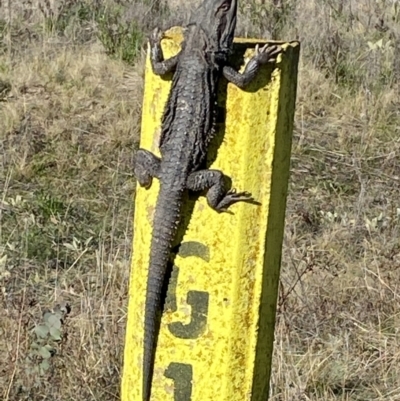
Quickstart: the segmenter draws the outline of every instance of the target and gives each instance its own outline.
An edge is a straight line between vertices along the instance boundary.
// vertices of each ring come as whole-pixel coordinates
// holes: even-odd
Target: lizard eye
[[[227,1],[225,2],[220,6],[220,10],[224,11],[228,11],[230,8],[230,2]]]

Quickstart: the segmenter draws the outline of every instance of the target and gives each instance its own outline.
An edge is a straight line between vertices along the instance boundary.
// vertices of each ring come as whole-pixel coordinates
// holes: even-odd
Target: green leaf
[[[61,321],[62,321],[63,315],[63,313],[61,311],[57,310],[54,311],[54,316],[55,316]]]
[[[40,368],[44,371],[48,370],[50,368],[50,364],[48,360],[49,359],[44,359],[40,364]]]
[[[37,325],[34,330],[37,336],[41,338],[45,338],[48,334],[49,332],[49,328],[45,325]]]
[[[51,353],[50,352],[47,348],[48,347],[41,347],[39,351],[39,353],[42,358],[47,359],[51,357]]]
[[[54,327],[51,327],[50,330],[50,334],[53,339],[58,341],[61,340],[61,334],[60,330]]]
[[[38,349],[40,346],[38,343],[34,342],[32,342],[30,348],[34,349]]]
[[[43,316],[44,321],[47,322],[49,321],[49,319],[52,315],[52,313],[50,312],[45,312]]]
[[[61,321],[59,317],[57,315],[53,314],[48,318],[48,325],[50,328],[54,328],[59,329],[61,328]]]

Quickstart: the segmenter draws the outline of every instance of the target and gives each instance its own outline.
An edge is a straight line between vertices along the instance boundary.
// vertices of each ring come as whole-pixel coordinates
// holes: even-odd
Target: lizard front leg
[[[207,190],[206,198],[209,205],[211,207],[218,212],[227,212],[228,207],[237,202],[244,201],[250,202],[254,200],[249,192],[238,192],[238,194],[234,188],[228,191],[225,189],[222,172],[218,170],[202,170],[191,173],[187,180],[186,187],[190,190],[195,192],[200,191]]]
[[[255,77],[261,65],[267,64],[269,62],[275,62],[277,56],[282,50],[280,46],[274,45],[269,45],[267,44],[260,49],[258,45],[256,45],[255,54],[250,60],[247,64],[243,73],[242,74],[238,72],[233,68],[229,66],[224,66],[223,71],[223,75],[228,81],[233,83],[240,88],[243,88],[251,82]]]
[[[155,28],[150,36],[149,40],[150,44],[150,58],[153,72],[158,75],[163,75],[174,70],[177,64],[179,56],[179,53],[176,55],[166,60],[164,58],[161,46],[161,40],[163,37],[163,35],[159,28]]]
[[[159,179],[160,177],[160,171],[161,159],[156,156],[152,153],[144,149],[139,149],[136,154],[134,162],[134,173],[138,181],[141,186],[147,189],[151,186],[153,178],[155,177]]]

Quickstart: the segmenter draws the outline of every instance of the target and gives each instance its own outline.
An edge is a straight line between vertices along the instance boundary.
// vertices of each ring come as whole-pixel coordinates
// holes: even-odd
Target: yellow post
[[[250,192],[261,205],[239,203],[229,208],[234,214],[218,214],[208,206],[204,196],[195,201],[190,218],[186,216],[187,225],[171,278],[157,346],[152,393],[152,401],[265,401],[268,397],[272,355],[274,327],[289,170],[292,132],[296,91],[299,42],[282,43],[283,51],[275,65],[263,67],[255,81],[244,91],[232,85],[221,82],[220,104],[225,105],[225,125],[210,152],[213,167],[221,170],[232,179],[233,185],[237,190]],[[155,179],[150,190],[137,187],[135,208],[133,253],[122,386],[122,401],[142,401],[142,369],[144,305],[153,213],[159,185]],[[142,133],[140,146],[157,154],[162,112],[170,89],[170,81],[154,76],[147,58],[142,123]],[[172,28],[165,35],[162,45],[165,57],[169,58],[178,52],[182,37],[180,28]],[[247,62],[258,40],[235,39],[235,59]]]

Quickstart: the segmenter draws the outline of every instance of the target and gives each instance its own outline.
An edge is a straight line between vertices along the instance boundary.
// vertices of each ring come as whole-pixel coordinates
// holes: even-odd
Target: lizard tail
[[[143,401],[149,401],[150,399],[153,370],[158,331],[160,326],[163,302],[162,295],[169,258],[172,244],[176,234],[180,219],[182,202],[182,192],[171,188],[161,184],[155,211],[151,244],[150,257],[147,285],[145,307],[144,334],[143,380]]]

